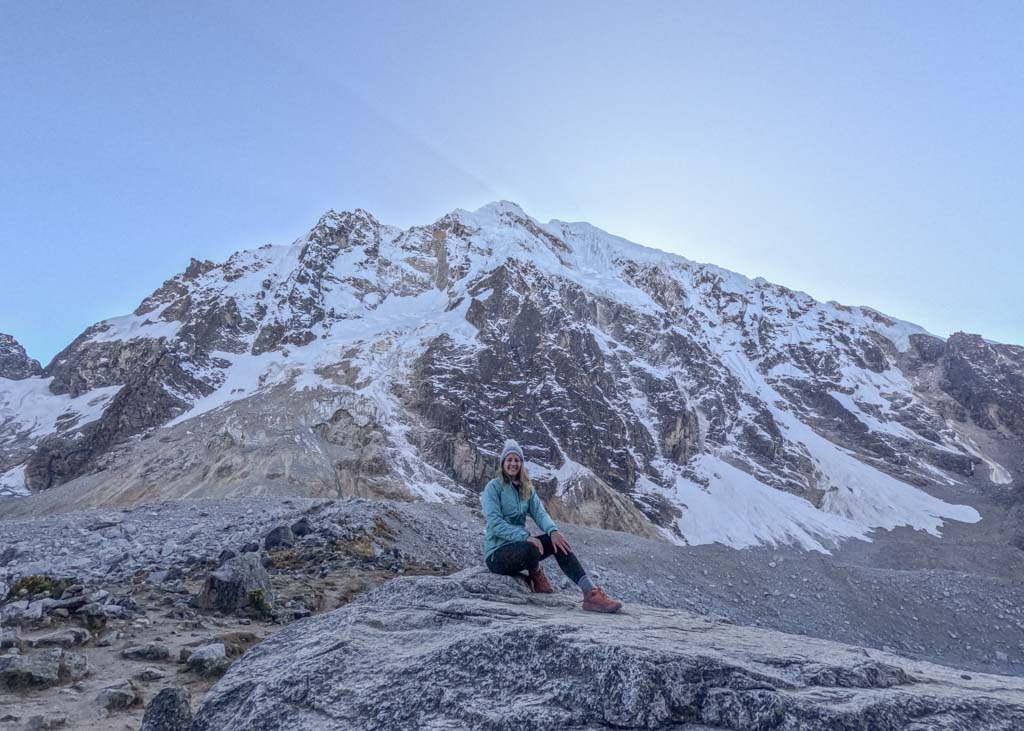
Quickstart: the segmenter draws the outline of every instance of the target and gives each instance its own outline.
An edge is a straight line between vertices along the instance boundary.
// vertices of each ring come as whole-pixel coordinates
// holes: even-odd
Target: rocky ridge
[[[1021,440],[1021,349],[956,334],[947,342],[868,308],[818,303],[805,294],[630,243],[585,224],[536,221],[507,201],[404,230],[382,224],[366,211],[329,212],[295,244],[239,252],[222,264],[194,260],[129,314],[91,326],[37,376],[0,382],[0,481],[9,491],[61,491],[15,512],[194,496],[269,495],[357,496],[470,502],[495,467],[495,450],[509,434],[520,439],[542,493],[557,518],[690,543],[724,542],[737,546],[784,541],[821,551],[875,527],[904,525],[935,532],[945,520],[977,521],[975,509],[928,495],[935,484],[954,487],[968,483],[976,470],[999,489],[1012,484]],[[30,386],[37,411],[23,407]]]
[[[41,374],[42,369],[38,361],[29,358],[24,348],[16,339],[9,335],[0,333],[0,377],[12,380],[18,380]]]

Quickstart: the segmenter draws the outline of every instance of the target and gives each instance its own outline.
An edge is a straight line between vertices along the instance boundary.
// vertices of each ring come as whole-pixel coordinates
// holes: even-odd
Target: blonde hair
[[[524,461],[520,469],[517,491],[521,500],[527,500],[531,497],[534,488],[527,472]],[[514,484],[505,472],[502,462],[498,469],[498,476],[504,483],[512,485]]]

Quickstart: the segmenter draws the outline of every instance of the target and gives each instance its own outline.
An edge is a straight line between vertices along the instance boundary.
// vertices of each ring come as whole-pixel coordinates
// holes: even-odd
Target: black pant
[[[550,536],[546,534],[536,536],[544,547],[543,553],[533,544],[526,540],[501,546],[486,559],[487,568],[493,573],[507,575],[515,575],[524,570],[531,571],[537,568],[540,561],[553,555],[563,573],[576,583],[586,575],[585,571],[574,553],[555,553]]]

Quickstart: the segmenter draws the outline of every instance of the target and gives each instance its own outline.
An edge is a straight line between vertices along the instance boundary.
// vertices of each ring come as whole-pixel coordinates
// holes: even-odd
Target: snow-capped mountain
[[[999,444],[1019,445],[1024,435],[1024,349],[959,333],[946,340],[870,309],[817,302],[805,294],[626,241],[583,223],[537,222],[512,203],[500,202],[404,230],[382,224],[366,211],[329,212],[296,243],[238,252],[222,264],[196,260],[143,301],[134,313],[92,325],[40,372],[12,339],[0,341],[0,487],[14,494],[50,490],[63,505],[113,503],[188,496],[257,494],[358,495],[471,502],[494,470],[503,438],[517,437],[553,514],[565,519],[695,543],[718,541],[738,546],[782,541],[822,550],[832,541],[902,524],[935,532],[944,520],[976,521],[975,509],[938,499],[922,488],[937,484],[952,489],[978,472],[999,487],[1014,480]]]

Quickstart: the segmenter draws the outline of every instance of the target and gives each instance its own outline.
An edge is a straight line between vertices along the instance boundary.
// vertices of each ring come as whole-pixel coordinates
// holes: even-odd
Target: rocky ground
[[[145,708],[162,688],[185,687],[195,710],[216,679],[244,650],[301,618],[331,610],[400,574],[448,574],[479,563],[483,521],[479,513],[463,506],[359,500],[246,499],[175,502],[0,521],[0,590],[4,653],[0,661],[0,728],[139,729]],[[1024,552],[1002,540],[999,505],[984,509],[989,519],[975,526],[948,525],[942,539],[909,530],[879,533],[873,543],[849,542],[829,556],[786,548],[737,550],[721,546],[680,547],[623,533],[565,525],[563,531],[598,581],[627,604],[681,610],[707,618],[846,643],[959,669],[962,673],[1024,674]],[[577,595],[552,565],[548,572],[566,600]]]
[[[531,595],[523,581],[491,574],[479,565],[448,577],[413,577],[394,580],[341,609],[288,627],[240,660],[206,698],[192,731],[391,729],[618,729],[687,728],[697,722],[718,729],[800,729],[807,731],[851,729],[1020,729],[1024,723],[1024,679],[964,672],[877,651],[712,620],[687,611],[634,604],[616,616],[584,613],[570,595]]]

